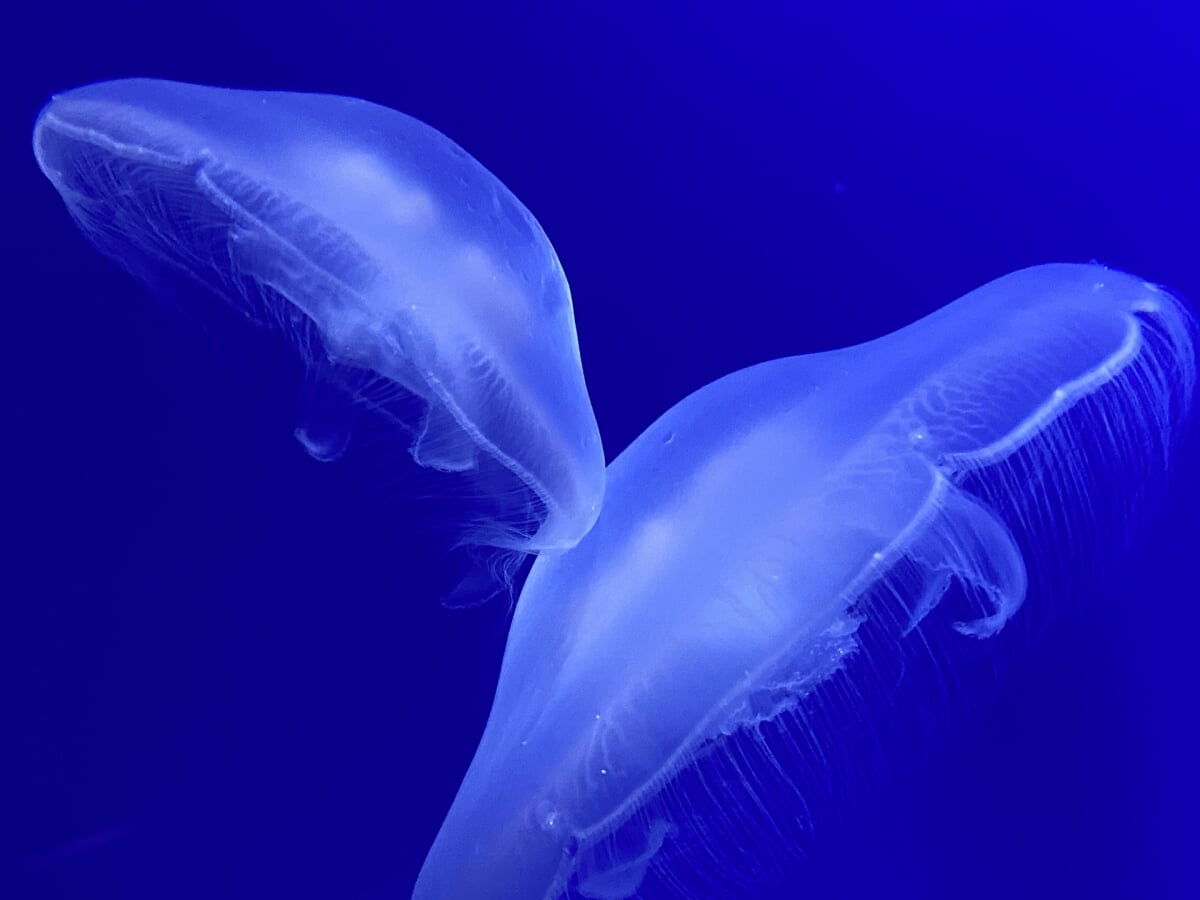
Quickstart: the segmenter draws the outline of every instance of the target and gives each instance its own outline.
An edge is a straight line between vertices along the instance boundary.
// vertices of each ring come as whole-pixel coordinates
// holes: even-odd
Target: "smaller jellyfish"
[[[1045,620],[1062,596],[1047,584],[1082,588],[1081,551],[1106,552],[1129,537],[1150,488],[1162,487],[1169,456],[1193,402],[1195,322],[1173,296],[1136,278],[1095,265],[1047,265],[1006,275],[894,334],[852,348],[767,362],[723,377],[671,408],[610,465],[605,507],[594,529],[573,550],[537,559],[517,603],[492,711],[477,752],[421,870],[413,895],[421,900],[756,896],[765,873],[793,871],[810,848],[815,821],[844,807],[853,787],[927,739],[955,690],[977,684],[964,671],[1009,643],[1011,618]]]
[[[281,332],[307,366],[301,416],[294,435],[314,459],[335,460],[345,451],[357,412],[367,409],[401,431],[415,463],[439,474],[465,511],[455,539],[466,545],[533,551],[573,546],[592,525],[602,502],[605,462],[581,367],[568,285],[554,250],[532,214],[484,167],[442,134],[410,116],[361,100],[339,96],[225,89],[147,79],[128,79],[88,85],[55,96],[41,112],[32,135],[36,158],[87,239],[151,287],[198,286],[256,326]]]

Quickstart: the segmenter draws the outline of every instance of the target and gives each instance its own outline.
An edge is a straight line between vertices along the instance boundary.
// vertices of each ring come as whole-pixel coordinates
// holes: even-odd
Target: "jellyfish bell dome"
[[[494,175],[444,135],[410,116],[366,101],[341,96],[235,90],[148,79],[128,79],[88,85],[54,96],[37,118],[33,140],[37,160],[83,233],[95,246],[152,287],[167,282],[199,286],[258,327],[282,333],[307,366],[312,398],[295,432],[303,447],[317,459],[336,459],[345,450],[353,420],[344,407],[369,411],[401,432],[413,462],[444,477],[464,507],[461,541],[526,552],[571,547],[591,528],[602,502],[605,462],[581,367],[569,289],[556,253],[535,218]]]

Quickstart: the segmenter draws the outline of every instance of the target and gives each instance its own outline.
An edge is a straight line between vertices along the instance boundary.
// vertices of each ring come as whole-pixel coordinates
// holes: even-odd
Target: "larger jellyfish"
[[[954,662],[987,652],[1033,590],[1022,616],[1044,616],[1060,594],[1042,587],[1074,578],[1079,554],[1121,541],[1157,480],[1190,404],[1195,375],[1192,320],[1174,297],[1136,278],[1095,265],[1050,265],[1004,276],[899,332],[857,347],[770,362],[734,373],[696,392],[662,416],[610,466],[606,506],[595,527],[574,550],[538,559],[518,600],[493,708],[478,750],[419,875],[416,898],[624,898],[646,890],[648,895],[726,896],[800,844],[812,823],[810,805],[821,793],[839,797],[860,774],[841,747],[863,731],[879,739],[900,733],[875,721],[897,709],[930,721],[955,680]]]
[[[412,458],[423,467],[460,476],[459,496],[469,498],[466,542],[522,550],[570,547],[592,526],[601,502],[605,474],[600,441],[583,380],[568,287],[554,250],[534,218],[493,175],[449,139],[413,118],[368,102],[346,97],[230,90],[154,80],[121,80],[87,86],[56,96],[41,112],[34,130],[35,156],[84,233],[97,247],[152,285],[198,283],[257,325],[283,331],[312,370],[311,409],[296,434],[316,458],[335,458],[348,440],[346,404],[372,407],[405,429]]]

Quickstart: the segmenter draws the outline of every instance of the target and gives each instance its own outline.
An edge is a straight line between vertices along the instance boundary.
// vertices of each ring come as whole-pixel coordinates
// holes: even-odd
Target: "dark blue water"
[[[54,90],[126,75],[362,96],[420,117],[452,137],[498,175],[544,224],[570,278],[588,385],[610,459],[673,402],[720,375],[759,360],[850,344],[893,330],[999,274],[1040,261],[1098,259],[1199,299],[1200,20],[1169,3],[1114,14],[1086,5],[957,4],[889,12],[854,2],[825,13],[796,12],[791,4],[336,4],[313,6],[216,4],[42,4],[1,12],[7,285],[3,433],[3,650],[0,897],[137,900],[405,897],[472,753],[486,717],[508,619],[504,603],[457,612],[439,607],[436,553],[395,477],[368,448],[331,466],[313,463],[293,440],[292,376],[287,354],[253,334],[198,329],[167,315],[77,233],[28,149],[33,116]],[[1183,450],[1173,488],[1141,550],[1078,605],[936,749],[825,831],[818,856],[772,896],[1195,898],[1200,796],[1196,554],[1200,456],[1195,439]]]

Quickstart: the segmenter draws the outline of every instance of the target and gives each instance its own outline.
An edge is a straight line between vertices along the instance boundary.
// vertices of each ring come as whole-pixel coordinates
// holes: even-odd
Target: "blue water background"
[[[3,425],[0,740],[0,897],[45,900],[207,900],[405,897],[471,755],[487,713],[506,628],[505,604],[458,612],[439,607],[428,539],[391,478],[372,465],[317,465],[296,446],[286,356],[252,335],[194,331],[167,317],[77,233],[28,149],[33,115],[54,90],[128,74],[361,96],[411,113],[445,132],[493,170],[538,217],[557,248],[573,288],[584,367],[609,458],[689,391],[750,362],[855,343],[899,327],[991,278],[1030,263],[1099,259],[1200,299],[1200,21],[1184,4],[1148,3],[1118,13],[1094,4],[986,3],[927,5],[748,3],[431,3],[239,4],[27,4],[0,12],[6,274]],[[1200,827],[1197,529],[1200,453],[1193,439],[1145,548],[1036,651],[920,766],[857,806],[823,839],[821,857],[771,896],[865,898],[1195,898]]]

